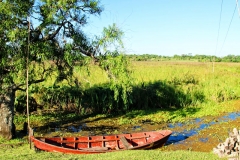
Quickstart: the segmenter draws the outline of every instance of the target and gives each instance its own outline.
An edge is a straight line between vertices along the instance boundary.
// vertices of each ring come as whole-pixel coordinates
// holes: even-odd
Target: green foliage
[[[117,102],[121,99],[123,101],[124,105],[124,109],[126,110],[128,106],[131,102],[128,95],[131,93],[132,89],[132,79],[130,74],[131,72],[128,67],[129,66],[129,62],[127,58],[123,55],[121,53],[121,55],[114,57],[105,56],[103,57],[102,58],[100,66],[105,70],[106,70],[110,81],[109,83],[111,91],[112,89],[114,93],[114,98]]]
[[[122,40],[123,32],[119,29],[115,23],[111,26],[106,27],[103,29],[103,33],[101,37],[96,37],[97,42],[93,42],[96,43],[99,47],[103,47],[104,55],[112,55],[113,52],[113,55],[116,55],[117,51],[111,52],[109,49],[109,47],[120,48],[118,47],[123,48],[123,44]]]
[[[180,90],[176,89],[173,85],[170,85],[164,82],[156,81],[157,82],[143,83],[133,88],[133,93],[132,97],[134,97],[133,100],[132,109],[150,109],[157,108],[161,109],[168,108],[180,108],[191,103],[191,99]]]
[[[187,73],[180,76],[176,77],[175,76],[173,77],[172,78],[169,82],[170,84],[179,85],[184,85],[184,84],[186,85],[191,84],[196,85],[198,84],[198,80],[193,76],[195,75],[189,75],[191,74]]]
[[[42,101],[45,102],[44,106],[54,107],[54,106],[61,110],[71,110],[77,113],[85,114],[94,112],[95,113],[119,113],[124,112],[135,109],[151,109],[156,108],[160,109],[173,108],[175,109],[187,106],[192,103],[191,93],[185,94],[180,90],[175,89],[173,85],[169,85],[165,83],[159,82],[154,82],[150,83],[142,84],[138,86],[133,86],[129,84],[129,89],[124,90],[125,85],[120,85],[125,82],[123,81],[118,84],[114,83],[112,85],[108,83],[101,86],[94,86],[90,88],[83,90],[76,88],[64,86],[57,88],[42,88],[42,92],[41,97]],[[202,98],[201,95],[196,93],[194,96],[195,99]],[[127,93],[126,97],[122,96]]]
[[[95,53],[91,53],[93,46],[86,37],[84,33],[79,29],[87,23],[86,19],[87,15],[99,15],[102,11],[99,2],[94,0],[88,0],[84,1],[80,0],[60,1],[43,0],[37,1],[16,1],[1,1],[0,10],[0,20],[1,18],[0,34],[1,64],[0,62],[1,74],[0,82],[2,93],[9,87],[14,87],[15,90],[25,90],[26,76],[26,69],[29,64],[26,64],[28,58],[32,68],[29,68],[29,85],[41,82],[47,79],[53,72],[59,74],[58,82],[59,81],[70,78],[73,74],[72,69],[76,62],[83,60],[83,55],[90,56]],[[74,35],[82,35],[83,39],[76,39]],[[34,23],[29,22],[28,16],[32,21],[34,18]],[[45,65],[46,61],[50,61],[50,65]],[[28,55],[28,46],[30,51]]]
[[[134,55],[128,55],[129,58],[134,61],[166,61],[171,60],[176,61],[190,61],[207,62],[235,62],[239,63],[240,61],[240,56],[238,55],[229,55],[222,57],[213,56],[209,55],[193,55],[190,53],[191,54],[186,54],[170,56],[166,56],[150,54]]]
[[[87,86],[81,82],[78,75],[74,74],[75,68],[79,67],[88,66],[91,62],[88,57],[92,58],[95,64],[98,64],[103,70],[107,71],[109,79],[110,91],[114,93],[113,98],[117,104],[121,102],[127,108],[128,102],[128,94],[131,90],[130,78],[130,72],[128,68],[129,62],[121,52],[123,51],[123,45],[122,40],[123,32],[114,24],[104,28],[101,36],[97,36],[93,39],[89,39],[81,29],[87,22],[88,15],[98,15],[103,11],[99,1],[93,0],[66,0],[54,1],[50,0],[30,1],[5,1],[1,2],[0,12],[0,17],[3,22],[0,27],[1,43],[1,61],[0,66],[2,71],[0,81],[1,86],[0,88],[2,92],[7,91],[7,88],[14,86],[14,90],[19,90],[24,91],[26,88],[26,71],[28,67],[29,79],[29,93],[35,95],[41,95],[42,98],[37,98],[38,102],[50,107],[57,105],[61,107],[68,106],[74,102],[74,107],[79,108],[86,98],[82,98],[83,92]],[[19,112],[24,112],[23,102],[26,98],[18,93],[15,103]],[[51,84],[37,85],[39,83],[50,80],[51,78]],[[108,103],[108,109],[114,109]],[[105,98],[98,95],[96,99]],[[27,64],[27,58],[30,62]],[[45,101],[50,104],[44,104]]]
[[[67,86],[64,86],[56,88],[42,88],[41,91],[45,94],[41,94],[39,98],[44,102],[43,106],[48,106],[48,108],[54,108],[61,111],[61,110],[74,112],[82,115],[92,113],[116,113],[122,110],[123,110],[124,105],[123,100],[121,97],[117,100],[114,99],[114,91],[110,89],[110,88],[106,83],[105,85],[99,86],[94,86],[91,88],[84,90],[79,89],[81,88],[75,88]]]
[[[233,78],[238,76],[238,65],[229,66],[229,64],[216,64],[217,69],[215,74],[212,73],[211,64],[200,63],[198,62],[191,63],[167,62],[163,63],[159,62],[153,62],[149,63],[145,62],[134,62],[130,70],[124,70],[121,74],[121,65],[124,65],[122,58],[127,58],[125,57],[117,56],[111,59],[102,59],[101,64],[108,72],[108,77],[106,77],[106,73],[102,71],[96,66],[80,67],[74,68],[75,76],[79,81],[80,88],[75,85],[70,86],[62,83],[55,87],[52,87],[50,82],[47,88],[47,83],[34,92],[39,93],[34,96],[40,104],[46,107],[70,110],[80,114],[95,113],[126,113],[132,110],[150,109],[155,109],[166,110],[164,109],[183,110],[186,108],[201,108],[204,106],[214,109],[220,103],[226,102],[239,99],[240,89],[235,86],[239,85],[239,79]],[[125,73],[132,73],[134,77],[129,76]],[[183,114],[184,115],[189,115],[184,110]],[[233,77],[232,79],[226,78],[230,76]],[[180,111],[175,114],[182,114]],[[126,93],[126,97],[122,96]],[[109,62],[111,60],[115,63]],[[95,78],[97,74],[98,79]]]
[[[61,159],[76,160],[78,159],[91,160],[95,159],[100,160],[120,160],[125,159],[138,160],[142,160],[149,159],[156,160],[160,159],[167,160],[179,159],[186,160],[184,159],[193,160],[201,160],[205,159],[210,160],[219,160],[218,156],[212,153],[203,152],[183,151],[162,151],[157,149],[155,150],[131,150],[108,153],[100,154],[82,154],[78,155],[74,154],[67,154],[48,152],[37,152],[33,150],[29,149],[29,144],[25,143],[19,146],[18,147],[17,142],[12,142],[13,144],[12,146],[8,147],[7,145],[0,150],[0,159],[34,159],[38,160],[47,159]]]

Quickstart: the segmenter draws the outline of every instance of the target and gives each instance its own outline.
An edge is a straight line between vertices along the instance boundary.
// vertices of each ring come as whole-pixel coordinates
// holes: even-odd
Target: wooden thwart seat
[[[55,142],[60,143],[78,143],[93,142],[106,142],[110,140],[108,139],[102,139],[88,140],[84,139],[86,140],[59,140]],[[128,138],[132,140],[133,139],[148,138],[151,136],[149,134],[148,136],[144,136],[132,137]],[[120,136],[119,140],[121,138]],[[117,138],[116,138],[117,140],[119,139]]]
[[[110,148],[106,147],[93,147],[91,148],[78,148],[79,150],[92,151],[106,151]]]
[[[126,137],[122,136],[124,137],[120,137],[120,140],[123,144],[126,149],[129,149],[133,147],[127,140]]]

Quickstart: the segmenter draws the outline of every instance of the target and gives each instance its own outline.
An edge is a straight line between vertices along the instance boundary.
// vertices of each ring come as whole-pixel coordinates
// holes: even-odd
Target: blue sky
[[[223,0],[222,11],[220,15],[222,0],[142,0],[101,0],[100,2],[104,9],[100,17],[90,17],[89,22],[83,31],[91,35],[100,34],[103,28],[115,22],[125,33],[123,40],[127,54],[150,54],[165,55],[169,56],[187,54],[191,53],[193,55],[199,54],[210,55],[215,55],[221,57],[231,54],[236,55],[240,55],[240,21],[238,7],[236,10],[231,25],[230,24],[236,4],[236,0]]]

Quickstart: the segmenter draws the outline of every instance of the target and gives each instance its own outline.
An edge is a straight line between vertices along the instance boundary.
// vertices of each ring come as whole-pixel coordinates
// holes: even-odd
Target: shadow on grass
[[[168,122],[172,122],[170,121],[178,117],[180,118],[181,117],[183,118],[190,114],[193,114],[199,111],[201,109],[199,108],[185,108],[184,110],[182,109],[171,108],[167,109],[160,109],[154,108],[156,109],[152,109],[146,110],[147,109],[139,110],[134,110],[125,114],[119,115],[128,119],[132,119],[141,116],[153,115],[154,117],[154,114],[160,111],[163,111],[171,113],[175,112],[171,116],[170,118],[169,116]],[[150,123],[150,122],[154,123],[158,123],[158,121],[156,122],[155,122],[150,119],[146,119],[141,121],[143,123]],[[160,123],[162,123],[160,119],[159,121]]]

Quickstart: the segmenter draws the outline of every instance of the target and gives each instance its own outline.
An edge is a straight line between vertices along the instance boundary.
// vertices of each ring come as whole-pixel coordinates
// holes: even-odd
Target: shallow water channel
[[[228,113],[228,114],[217,117],[210,117],[198,118],[193,120],[186,123],[182,123],[168,124],[168,128],[173,131],[172,135],[170,137],[167,142],[165,147],[162,149],[171,150],[177,150],[181,149],[186,150],[202,151],[206,151],[206,152],[210,151],[220,143],[226,140],[226,139],[229,135],[230,131],[231,133],[234,127],[240,129],[240,112],[235,112],[233,113]]]
[[[45,136],[57,136],[80,135],[101,135],[123,133],[128,133],[142,131],[148,131],[166,129],[172,130],[173,132],[164,147],[160,148],[162,150],[187,150],[207,152],[212,151],[212,149],[222,142],[227,138],[229,133],[234,128],[240,129],[240,112],[230,113],[217,117],[207,117],[194,119],[189,121],[185,123],[175,123],[157,124],[150,121],[146,121],[135,125],[125,125],[117,126],[113,123],[109,125],[109,122],[105,124],[96,122],[97,121],[91,122],[92,121],[68,124],[60,127],[49,126],[46,130],[39,130],[35,128],[36,133]]]

